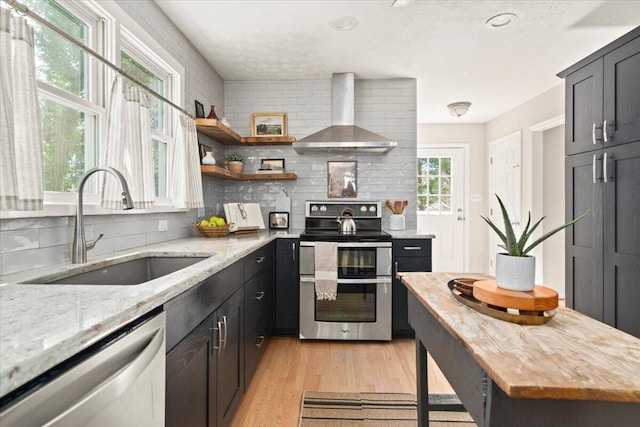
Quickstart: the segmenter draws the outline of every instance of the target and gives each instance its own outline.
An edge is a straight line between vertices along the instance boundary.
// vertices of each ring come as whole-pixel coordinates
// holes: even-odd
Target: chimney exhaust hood
[[[332,126],[296,141],[291,145],[298,154],[322,152],[326,153],[349,154],[363,153],[370,154],[386,154],[397,146],[397,142],[385,137],[354,125],[354,73],[335,73],[332,77]]]

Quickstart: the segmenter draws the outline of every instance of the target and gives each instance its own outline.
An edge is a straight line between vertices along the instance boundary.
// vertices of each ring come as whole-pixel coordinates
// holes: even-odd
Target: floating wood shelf
[[[278,137],[247,137],[241,136],[231,129],[223,124],[219,120],[213,119],[207,119],[197,118],[195,121],[197,131],[225,145],[243,145],[250,146],[273,145],[290,145],[297,140],[293,136]]]
[[[247,181],[270,180],[296,180],[298,176],[294,173],[286,173],[264,174],[237,174],[219,166],[207,165],[201,165],[201,172],[202,174],[216,177],[231,180]]]

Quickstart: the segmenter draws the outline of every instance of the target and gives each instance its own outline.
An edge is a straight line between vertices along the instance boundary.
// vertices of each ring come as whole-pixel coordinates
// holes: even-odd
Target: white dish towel
[[[336,242],[315,242],[315,289],[317,300],[336,300],[337,294],[337,254],[338,250]]]

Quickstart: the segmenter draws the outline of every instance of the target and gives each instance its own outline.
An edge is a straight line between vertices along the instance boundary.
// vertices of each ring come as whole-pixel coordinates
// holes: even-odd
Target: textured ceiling
[[[557,73],[640,24],[640,1],[441,1],[417,0],[405,8],[391,8],[392,0],[257,0],[155,0],[157,4],[226,80],[279,80],[330,79],[333,72],[354,72],[357,79],[410,77],[418,80],[418,123],[484,123],[560,83]],[[514,24],[500,29],[488,29],[484,22],[490,17],[503,12],[517,13],[518,18]],[[346,32],[334,31],[328,24],[344,16],[354,17],[360,22],[354,30]],[[460,118],[451,117],[445,105],[457,101],[470,101],[472,105],[468,113]]]

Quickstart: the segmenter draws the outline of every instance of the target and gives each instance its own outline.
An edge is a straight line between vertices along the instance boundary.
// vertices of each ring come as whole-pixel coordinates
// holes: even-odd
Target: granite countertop
[[[0,281],[0,397],[5,395],[96,342],[122,326],[172,299],[212,275],[279,237],[298,237],[299,231],[260,231],[256,235],[219,238],[192,237],[147,246],[93,259],[82,265],[63,264],[2,277]],[[124,261],[151,255],[160,256],[204,256],[208,258],[189,267],[143,284],[131,286],[17,284],[43,275],[64,277],[71,269],[92,270],[115,259]]]

